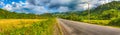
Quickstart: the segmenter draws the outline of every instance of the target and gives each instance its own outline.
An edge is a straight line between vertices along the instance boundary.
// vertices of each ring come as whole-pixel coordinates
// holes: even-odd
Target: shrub
[[[108,25],[115,26],[120,26],[120,18],[116,18],[118,19],[111,20]]]

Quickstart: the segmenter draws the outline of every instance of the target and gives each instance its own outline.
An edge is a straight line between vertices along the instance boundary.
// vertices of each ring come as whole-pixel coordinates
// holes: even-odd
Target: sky
[[[23,12],[26,13],[31,13],[40,14],[48,12],[50,13],[57,12],[62,12],[75,11],[81,11],[89,9],[88,8],[88,3],[90,8],[92,8],[90,9],[95,8],[100,5],[108,3],[114,1],[120,1],[120,0],[0,0],[0,8],[13,12],[14,10],[14,12],[23,13]]]

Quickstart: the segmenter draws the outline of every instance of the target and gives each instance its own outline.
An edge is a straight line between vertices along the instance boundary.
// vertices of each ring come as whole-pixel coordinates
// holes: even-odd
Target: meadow
[[[55,19],[0,19],[0,35],[53,35],[55,22]]]

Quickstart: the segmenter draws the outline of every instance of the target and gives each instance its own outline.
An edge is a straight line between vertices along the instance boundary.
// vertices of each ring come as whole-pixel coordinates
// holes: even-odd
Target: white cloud
[[[80,11],[85,10],[83,5],[86,5],[84,4],[80,4],[76,6],[76,10]]]
[[[69,8],[68,7],[61,7],[57,10],[61,12],[65,12],[69,11]]]
[[[22,8],[23,6],[22,5],[24,4],[13,2],[11,3],[13,4],[7,4],[3,6],[3,9],[11,11],[15,11]]]
[[[4,3],[0,1],[0,6],[4,6],[5,4]]]
[[[73,1],[71,0],[51,0],[50,3],[53,4],[68,4]]]
[[[84,9],[93,8],[95,6],[91,4],[84,4],[83,7]]]
[[[12,2],[12,4],[15,4],[15,2]]]
[[[37,6],[32,10],[36,13],[34,14],[41,14],[47,12],[49,12],[42,6]]]
[[[92,8],[99,6],[99,5],[107,3],[113,1],[111,0],[107,1],[109,0],[26,0],[26,2],[19,1],[21,2],[18,3],[14,2],[13,1],[11,5],[9,4],[5,5],[3,8],[7,10],[16,11],[20,11],[18,12],[25,11],[28,13],[34,13],[39,14],[44,13],[51,10],[51,11],[55,11],[53,10],[51,9],[56,9],[56,11],[64,12],[73,10],[74,11],[78,10],[76,11],[82,11],[88,9],[88,5],[87,2],[89,2],[89,7]],[[3,1],[2,4],[0,1],[0,4],[4,5]],[[27,9],[31,11],[24,10]],[[116,0],[114,1],[118,1],[120,0]],[[32,11],[34,12],[29,12]],[[47,7],[47,8],[46,9],[46,7]],[[50,10],[47,10],[48,9]]]
[[[32,5],[27,2],[23,3],[24,2],[15,3],[17,2],[12,2],[12,4],[8,4],[3,7],[3,9],[5,9],[11,11],[15,11],[20,13],[24,12],[25,13],[30,13],[41,14],[45,12],[47,12],[47,11],[44,6],[38,6]]]
[[[8,4],[7,5],[3,7],[3,9],[11,11],[9,10],[12,10],[12,5]]]
[[[27,4],[21,1],[18,2],[21,4]]]
[[[85,3],[86,4],[80,4],[76,6],[76,10],[79,11],[87,10],[89,6],[89,9],[97,7],[97,6],[93,4],[89,4]]]

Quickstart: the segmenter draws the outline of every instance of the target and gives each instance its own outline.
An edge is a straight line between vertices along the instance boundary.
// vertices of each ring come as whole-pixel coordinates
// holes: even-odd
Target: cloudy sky
[[[103,4],[113,1],[114,0],[110,0],[0,0],[0,8],[11,11],[13,11],[21,13],[22,12],[29,13],[42,14],[40,13],[51,12],[49,13],[56,12],[61,12],[74,11],[82,11],[87,9],[88,7],[88,2],[90,5],[89,6],[90,8],[94,8],[102,4]],[[114,1],[118,1],[120,0],[115,0]]]

